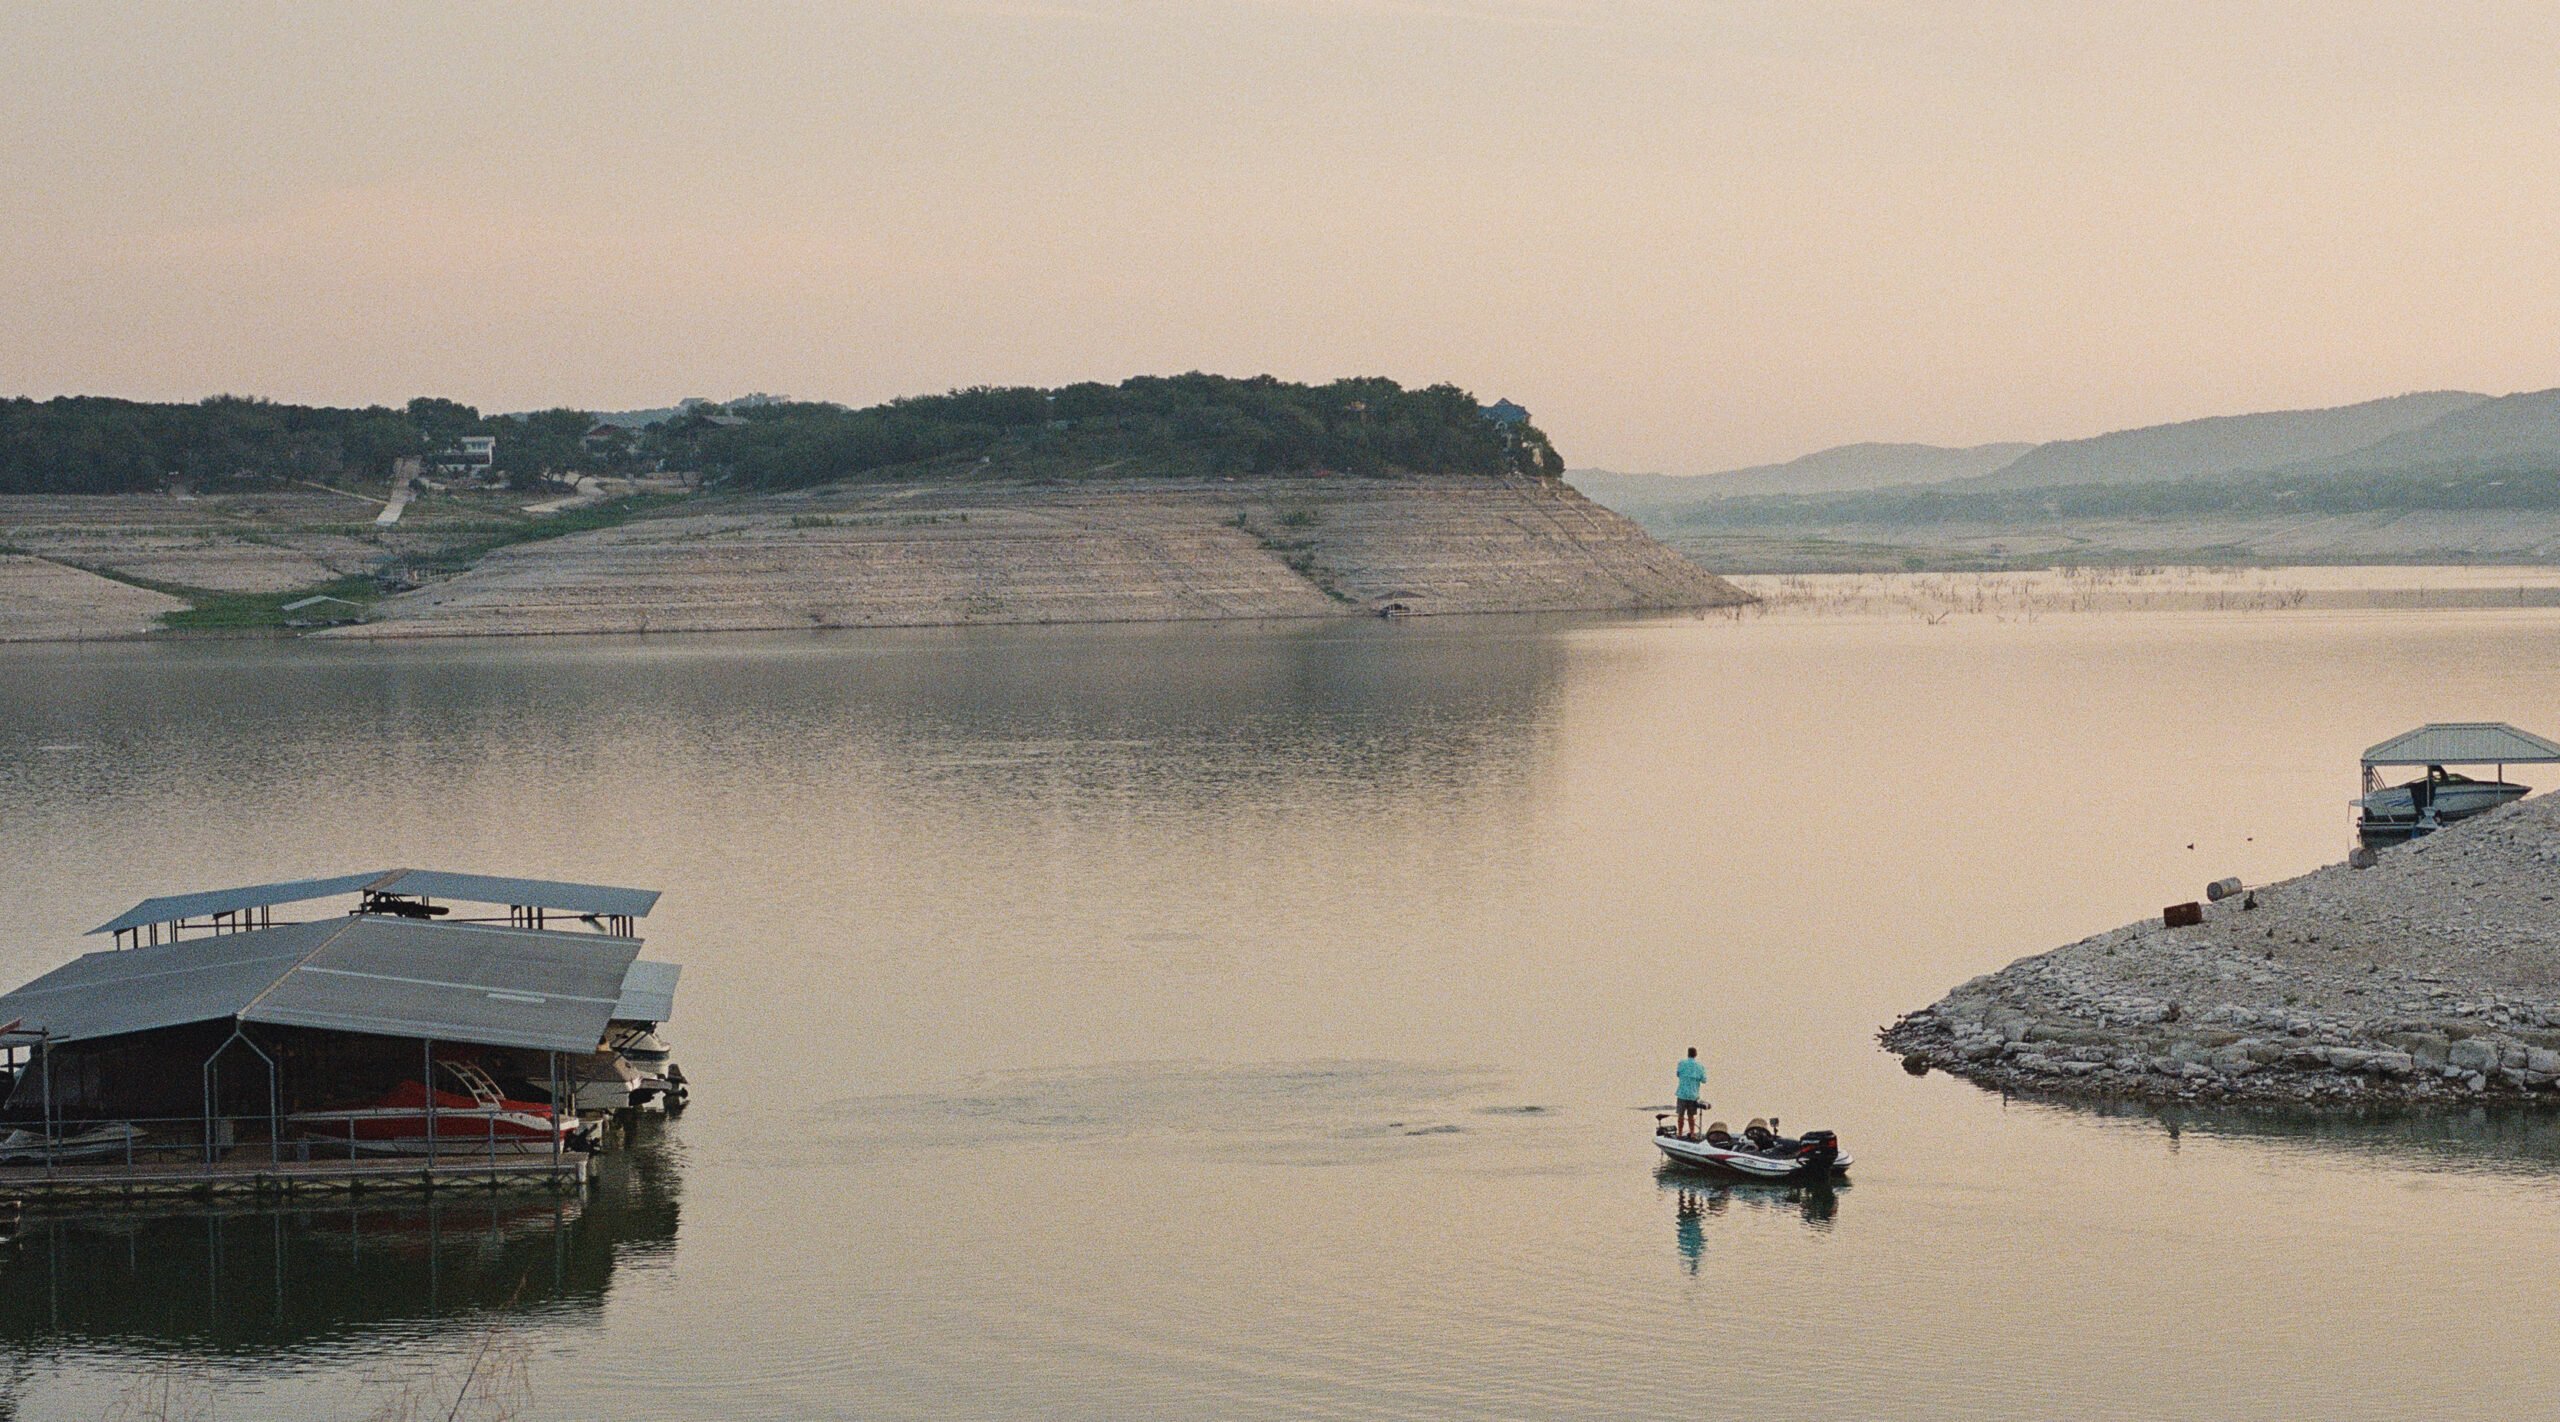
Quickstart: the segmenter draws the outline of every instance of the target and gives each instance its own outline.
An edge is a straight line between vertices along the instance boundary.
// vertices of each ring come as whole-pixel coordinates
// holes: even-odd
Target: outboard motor
[[[1827,1180],[1840,1153],[1835,1133],[1827,1130],[1808,1131],[1799,1143],[1796,1154],[1796,1168],[1799,1173],[1815,1178]]]

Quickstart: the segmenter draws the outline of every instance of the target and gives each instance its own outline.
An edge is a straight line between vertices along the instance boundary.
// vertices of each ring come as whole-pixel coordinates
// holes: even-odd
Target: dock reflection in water
[[[0,1255],[0,1344],[23,1362],[65,1347],[147,1361],[268,1357],[284,1359],[390,1337],[423,1337],[498,1315],[600,1312],[618,1264],[673,1250],[679,1216],[676,1161],[646,1146],[600,1160],[594,1186],[585,1196],[452,1190],[436,1195],[254,1206],[143,1207],[28,1216]]]

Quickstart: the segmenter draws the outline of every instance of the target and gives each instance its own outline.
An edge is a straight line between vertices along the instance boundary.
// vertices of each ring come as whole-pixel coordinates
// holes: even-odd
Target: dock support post
[[[427,1156],[430,1172],[436,1158],[437,1130],[436,1090],[433,1077],[434,1063],[431,1039],[423,1039],[422,1043],[425,1101]]]
[[[45,1161],[49,1173],[52,1168],[56,1133],[53,1096],[50,1078],[50,1037],[48,1032],[39,1042],[41,1056],[40,1087],[43,1098],[45,1145]]]
[[[553,1049],[548,1054],[550,1096],[554,1118],[551,1130],[551,1161],[555,1185],[560,1165],[562,1145],[563,1108],[558,1049]]]

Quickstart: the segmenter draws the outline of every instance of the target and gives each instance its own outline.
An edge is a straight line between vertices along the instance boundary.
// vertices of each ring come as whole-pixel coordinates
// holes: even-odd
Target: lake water
[[[694,1109],[607,1165],[588,1201],[118,1215],[38,1223],[0,1253],[0,1414],[19,1416],[443,1416],[468,1372],[474,1411],[569,1417],[1611,1417],[1776,1409],[1815,1417],[2364,1417],[2545,1411],[2560,1388],[2560,1302],[2540,1268],[2560,1242],[2560,1124],[2515,1116],[2351,1123],[2055,1110],[1904,1072],[1871,1034],[1969,976],[2196,895],[2211,877],[2279,878],[2344,856],[2359,748],[2424,719],[2560,724],[2560,613],[2311,610],[1924,620],[1906,616],[1057,629],[383,646],[233,643],[0,651],[0,975],[14,983],[96,943],[78,935],[145,894],[408,863],[662,887],[646,950],[687,968],[672,1034]],[[1682,1047],[1709,1063],[1715,1115],[1837,1128],[1859,1165],[1839,1192],[1727,1187],[1659,1172],[1648,1136]]]

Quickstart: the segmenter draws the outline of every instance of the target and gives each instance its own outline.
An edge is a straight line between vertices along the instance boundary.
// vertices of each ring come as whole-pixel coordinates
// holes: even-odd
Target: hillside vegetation
[[[452,401],[422,397],[396,409],[303,406],[226,396],[191,404],[158,404],[97,397],[0,400],[0,493],[86,494],[154,491],[174,483],[218,491],[314,481],[382,481],[398,456],[428,453],[464,435],[496,436],[495,474],[522,488],[567,471],[604,474],[675,469],[749,488],[792,488],[841,480],[989,468],[1016,476],[1065,478],[1100,473],[1199,477],[1311,472],[1559,476],[1563,465],[1545,436],[1524,420],[1496,423],[1467,392],[1446,384],[1410,390],[1381,377],[1315,385],[1192,374],[1048,388],[980,387],[859,408],[762,398],[730,406],[696,405],[646,426],[588,438],[596,417],[571,409],[491,416]]]

